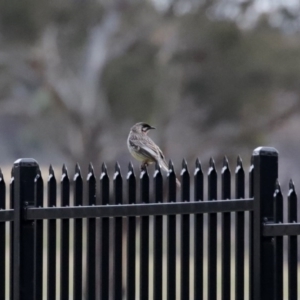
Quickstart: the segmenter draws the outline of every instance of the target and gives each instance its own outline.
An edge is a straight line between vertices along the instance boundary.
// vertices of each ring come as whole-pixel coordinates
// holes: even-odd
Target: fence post
[[[253,299],[258,300],[274,300],[274,239],[271,237],[266,237],[262,236],[262,227],[264,223],[273,222],[273,196],[276,179],[278,178],[278,153],[275,148],[267,147],[260,147],[253,150],[254,166],[254,194],[253,239],[253,289]]]
[[[14,222],[13,237],[14,241],[13,245],[13,300],[30,300],[34,299],[34,221],[27,221],[23,219],[23,212],[26,207],[34,205],[34,180],[38,167],[37,162],[33,159],[19,159],[14,164],[14,177],[15,181],[14,186]]]

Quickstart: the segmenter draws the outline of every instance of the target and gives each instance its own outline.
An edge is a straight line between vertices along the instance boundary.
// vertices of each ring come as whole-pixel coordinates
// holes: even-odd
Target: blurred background
[[[0,1],[0,167],[8,174],[15,159],[22,157],[32,157],[38,160],[42,168],[47,168],[52,163],[56,169],[66,163],[72,176],[76,161],[80,164],[85,177],[89,161],[93,164],[98,177],[102,162],[107,162],[111,178],[115,162],[119,162],[125,176],[128,162],[132,160],[138,173],[139,165],[128,153],[126,142],[131,125],[143,120],[158,128],[149,134],[163,150],[167,158],[173,160],[178,175],[184,157],[192,174],[197,156],[201,161],[206,174],[210,156],[215,158],[219,175],[224,154],[228,157],[233,173],[237,155],[241,155],[247,171],[253,149],[262,145],[275,147],[279,151],[280,165],[279,173],[283,191],[287,192],[288,182],[292,176],[298,190],[300,184],[300,2],[296,0],[67,0]],[[153,169],[152,165],[148,170],[152,177]]]
[[[73,172],[75,163],[79,162],[86,175],[88,162],[92,161],[98,175],[103,161],[112,169],[117,159],[124,173],[131,158],[127,150],[126,141],[130,126],[139,121],[146,121],[158,129],[149,134],[160,145],[166,156],[174,161],[176,172],[180,171],[182,158],[186,158],[192,171],[196,157],[200,158],[206,171],[210,155],[214,157],[220,170],[223,155],[227,155],[233,170],[237,154],[242,156],[245,166],[249,166],[252,150],[258,146],[265,145],[276,147],[280,153],[280,178],[285,187],[291,176],[300,186],[300,35],[300,3],[296,0],[78,0],[61,1],[22,0],[24,1],[0,1],[0,165],[11,167],[13,161],[20,157],[33,157],[44,167],[51,163],[58,166],[65,162]]]

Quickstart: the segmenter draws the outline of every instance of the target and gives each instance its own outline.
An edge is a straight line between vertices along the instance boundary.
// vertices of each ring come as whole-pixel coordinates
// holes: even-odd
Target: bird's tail
[[[169,169],[167,165],[166,161],[162,160],[160,162],[159,160],[159,165],[160,165],[162,169],[168,173],[169,173],[170,170]],[[176,178],[176,183],[179,188],[181,187],[181,184],[177,177]]]

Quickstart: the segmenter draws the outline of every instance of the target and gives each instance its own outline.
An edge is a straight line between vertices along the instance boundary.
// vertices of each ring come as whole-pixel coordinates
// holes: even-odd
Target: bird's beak
[[[157,129],[154,127],[150,126],[149,130],[150,129]]]

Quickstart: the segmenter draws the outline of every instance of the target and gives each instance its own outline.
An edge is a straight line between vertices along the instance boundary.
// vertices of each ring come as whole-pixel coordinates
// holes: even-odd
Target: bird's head
[[[155,129],[155,127],[153,127],[146,123],[142,122],[135,124],[131,129],[132,132],[138,133],[142,133],[147,134],[151,129]]]

